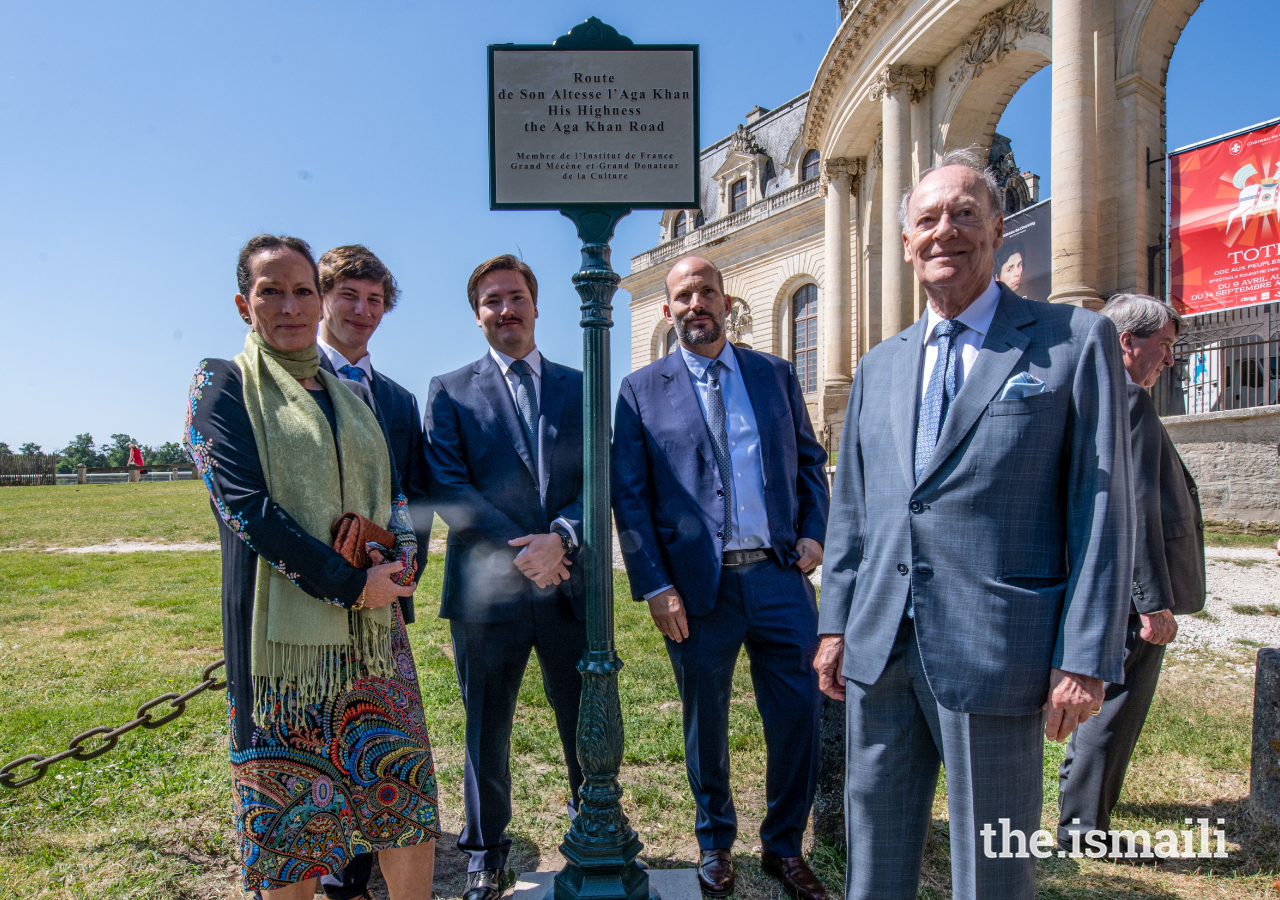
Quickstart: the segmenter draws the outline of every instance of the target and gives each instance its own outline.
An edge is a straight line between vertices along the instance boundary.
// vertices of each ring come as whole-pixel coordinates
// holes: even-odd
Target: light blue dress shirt
[[[732,538],[724,546],[725,551],[763,548],[770,546],[770,533],[766,510],[760,436],[755,415],[732,344],[727,342],[717,358],[724,366],[720,376],[721,392],[726,414],[726,428],[732,464],[732,506],[734,525]],[[709,385],[707,370],[711,360],[693,353],[681,346],[679,350],[691,375],[703,417],[706,422]]]

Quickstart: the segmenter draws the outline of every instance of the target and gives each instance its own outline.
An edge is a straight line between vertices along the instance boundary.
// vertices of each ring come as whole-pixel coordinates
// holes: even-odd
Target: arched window
[[[731,185],[730,191],[731,197],[730,213],[737,212],[746,208],[747,204],[747,186],[746,179],[740,179]]]
[[[820,173],[820,153],[815,149],[811,149],[804,155],[802,163],[802,180],[807,181],[817,177]]]
[[[815,284],[806,284],[798,289],[792,296],[793,320],[793,358],[799,383],[804,393],[815,393],[817,388],[817,343],[818,333],[817,310],[817,290]]]
[[[674,328],[669,328],[663,338],[663,355],[667,355],[673,352],[676,346],[677,340],[676,332]]]
[[[677,239],[683,237],[687,232],[687,217],[685,212],[681,211],[677,215],[674,220],[673,233],[673,238]]]

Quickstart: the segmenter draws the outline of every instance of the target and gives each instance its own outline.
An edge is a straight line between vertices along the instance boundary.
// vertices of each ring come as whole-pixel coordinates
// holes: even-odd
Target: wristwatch
[[[562,526],[556,525],[551,526],[551,532],[557,534],[560,538],[562,545],[563,552],[567,555],[574,549],[574,544],[570,535]]]

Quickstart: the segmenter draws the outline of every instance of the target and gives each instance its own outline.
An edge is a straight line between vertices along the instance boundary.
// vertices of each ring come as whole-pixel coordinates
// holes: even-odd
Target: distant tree
[[[31,442],[27,442],[20,446],[18,453],[25,456],[30,455],[39,455],[41,452],[41,445]]]
[[[83,433],[75,436],[69,444],[58,452],[60,456],[57,471],[62,472],[74,472],[77,466],[82,464],[88,467],[100,467],[108,465],[105,455],[96,449],[91,434]]]
[[[13,452],[7,443],[4,442],[0,442],[0,457],[8,456],[12,456]]]
[[[160,466],[186,463],[190,461],[184,449],[179,443],[167,442],[156,448],[144,447],[144,460],[146,464]]]
[[[110,435],[111,444],[106,447],[105,451],[107,460],[106,465],[111,466],[124,466],[128,464],[129,458],[129,443],[133,440],[131,435],[120,433]]]

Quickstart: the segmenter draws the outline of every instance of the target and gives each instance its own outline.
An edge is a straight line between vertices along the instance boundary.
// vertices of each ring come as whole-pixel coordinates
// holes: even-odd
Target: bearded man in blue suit
[[[991,280],[993,253],[1003,238],[1001,191],[976,154],[952,150],[905,195],[901,210],[904,249],[929,302],[916,324],[877,345],[861,359],[851,390],[833,493],[819,629],[823,639],[815,663],[824,693],[847,700],[846,821],[848,841],[847,900],[914,898],[940,763],[946,764],[953,890],[956,900],[1034,897],[1036,856],[1052,853],[1054,842],[1028,847],[1040,826],[1043,792],[1043,737],[1062,741],[1102,703],[1104,683],[1121,681],[1133,559],[1133,500],[1124,373],[1115,328],[1108,319],[1078,307],[1028,301]]]
[[[820,696],[811,663],[818,642],[815,594],[806,574],[821,562],[829,499],[825,470],[826,454],[816,440],[792,363],[727,343],[724,325],[730,305],[719,270],[707,260],[691,257],[679,261],[666,278],[665,314],[680,339],[676,351],[623,379],[617,406],[613,452],[613,503],[622,551],[635,600],[646,600],[666,643],[682,701],[687,773],[697,806],[696,833],[702,853],[697,875],[704,894],[725,898],[735,887],[731,849],[738,831],[729,780],[728,713],[735,661],[745,643],[767,746],[766,814],[761,825],[761,867],[798,900],[825,900],[825,890],[801,856],[801,844],[816,785]]]

